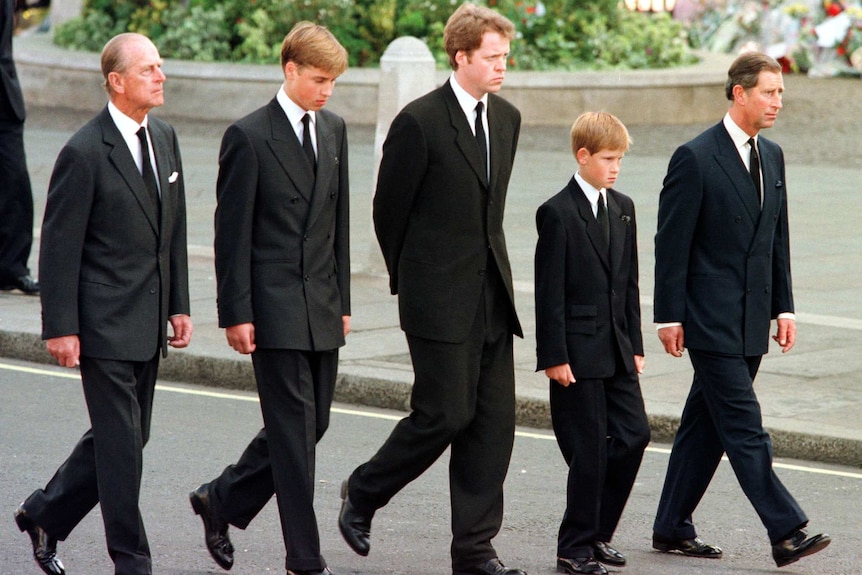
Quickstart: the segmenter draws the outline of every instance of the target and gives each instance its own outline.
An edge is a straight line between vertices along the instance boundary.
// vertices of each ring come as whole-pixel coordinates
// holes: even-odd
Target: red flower
[[[842,56],[846,55],[846,47],[842,44],[843,45],[839,45],[836,49],[837,54],[841,55]]]
[[[826,14],[832,17],[836,16],[842,12],[843,8],[840,2],[831,2],[826,5]]]

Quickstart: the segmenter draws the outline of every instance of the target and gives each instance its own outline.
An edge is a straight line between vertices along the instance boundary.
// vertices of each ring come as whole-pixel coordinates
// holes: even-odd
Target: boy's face
[[[311,66],[300,66],[290,60],[284,67],[285,83],[285,92],[291,100],[306,111],[319,111],[325,105],[332,94],[336,80],[336,76],[321,69]]]
[[[610,150],[604,149],[592,154],[585,148],[580,148],[576,155],[581,177],[597,189],[604,188],[612,188],[620,172],[621,162],[625,152],[620,150]]]

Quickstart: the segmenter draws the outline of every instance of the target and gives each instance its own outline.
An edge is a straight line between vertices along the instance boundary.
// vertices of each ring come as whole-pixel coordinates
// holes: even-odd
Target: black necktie
[[[313,170],[316,172],[316,159],[311,138],[310,128],[310,115],[306,113],[302,118],[303,128],[303,135],[302,146],[308,160]]]
[[[754,138],[749,138],[748,143],[750,146],[750,154],[749,171],[756,190],[759,204],[762,202],[761,185],[760,166],[759,157],[755,146],[755,142]]]
[[[597,203],[597,212],[596,217],[601,230],[603,239],[607,248],[609,244],[609,220],[604,197],[600,192]]]
[[[160,201],[157,183],[152,167],[149,151],[147,132],[146,128],[141,127],[137,133],[141,146],[142,163],[141,170],[141,174],[145,185],[149,193],[154,208],[158,211],[160,207]]]
[[[476,106],[475,130],[475,134],[486,177],[487,182],[488,176],[487,142],[482,119],[484,106],[483,102],[479,101]]]

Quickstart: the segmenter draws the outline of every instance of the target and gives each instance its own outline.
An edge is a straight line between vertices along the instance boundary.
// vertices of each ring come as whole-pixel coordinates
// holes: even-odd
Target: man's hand
[[[169,321],[172,327],[173,335],[168,337],[168,345],[175,348],[184,348],[188,346],[190,342],[193,330],[193,326],[190,316],[181,314],[170,317]]]
[[[571,384],[577,382],[572,372],[570,364],[562,364],[545,369],[545,373],[548,378],[555,381],[564,387],[567,387]]]
[[[782,347],[782,353],[786,353],[792,349],[795,343],[796,337],[796,327],[795,320],[784,318],[777,320],[777,332],[773,339]]]
[[[233,349],[242,354],[250,354],[256,349],[253,323],[244,323],[228,327],[225,331],[228,343]]]
[[[643,374],[645,365],[645,360],[644,356],[640,355],[634,355],[634,361],[637,374]]]
[[[58,362],[60,366],[72,368],[79,366],[80,362],[80,341],[78,335],[67,335],[46,340],[46,346],[47,350]]]
[[[684,331],[682,326],[671,326],[658,329],[658,336],[666,352],[675,357],[681,357],[684,351]]]
[[[343,329],[343,333],[345,337],[347,336],[350,331],[350,326],[351,316],[347,315],[343,316],[342,315]]]

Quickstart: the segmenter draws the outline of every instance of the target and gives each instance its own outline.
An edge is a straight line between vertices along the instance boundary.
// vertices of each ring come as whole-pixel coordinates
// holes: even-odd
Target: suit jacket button
[[[308,275],[305,275],[304,277],[304,281],[308,282],[310,279]]]
[[[157,290],[154,288],[150,288],[149,293],[152,294],[156,294]]]

